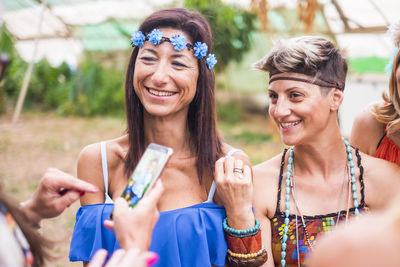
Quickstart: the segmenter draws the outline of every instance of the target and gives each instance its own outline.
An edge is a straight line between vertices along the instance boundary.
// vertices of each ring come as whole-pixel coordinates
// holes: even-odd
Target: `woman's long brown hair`
[[[222,154],[222,146],[220,137],[217,131],[215,109],[215,81],[213,71],[209,70],[204,60],[198,60],[199,73],[196,94],[189,106],[187,123],[190,135],[190,142],[195,151],[197,159],[196,164],[198,177],[201,183],[203,175],[213,175],[215,162]],[[143,106],[136,94],[133,87],[133,78],[135,70],[135,64],[138,53],[138,48],[134,48],[131,55],[126,76],[125,87],[125,100],[129,140],[129,150],[126,157],[125,168],[126,175],[130,175],[136,166],[145,149],[143,111]],[[206,43],[210,52],[212,48],[212,35],[210,27],[207,21],[201,14],[182,8],[175,8],[157,11],[145,19],[139,28],[145,35],[156,28],[169,27],[183,31],[194,42],[200,41]]]

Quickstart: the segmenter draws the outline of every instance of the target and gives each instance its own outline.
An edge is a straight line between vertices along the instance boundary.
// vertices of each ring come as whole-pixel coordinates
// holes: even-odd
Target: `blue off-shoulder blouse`
[[[159,219],[155,227],[153,232],[150,250],[159,254],[160,260],[153,266],[197,266],[201,267],[214,265],[217,266],[224,266],[227,249],[227,245],[224,236],[222,222],[226,215],[224,207],[213,203],[206,202],[179,209],[161,212]],[[73,233],[71,244],[69,257],[70,261],[90,261],[96,251],[102,248],[106,249],[110,256],[119,246],[113,231],[105,228],[103,224],[104,220],[108,219],[113,207],[113,203],[101,203],[80,207],[76,215],[76,222]]]

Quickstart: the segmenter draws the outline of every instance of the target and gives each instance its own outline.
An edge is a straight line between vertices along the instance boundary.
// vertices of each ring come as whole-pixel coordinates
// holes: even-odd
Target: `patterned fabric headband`
[[[194,51],[194,56],[198,58],[198,59],[205,58],[208,68],[211,70],[215,65],[218,62],[214,54],[210,54],[206,57],[208,50],[207,44],[201,42],[197,42],[193,45],[187,42],[185,36],[181,35],[175,35],[171,38],[163,37],[163,33],[158,29],[153,29],[151,32],[145,35],[141,31],[137,31],[133,34],[131,39],[133,47],[139,47],[139,48],[143,46],[145,41],[150,41],[153,45],[157,45],[165,41],[171,43],[176,51],[180,51],[186,48]]]
[[[271,76],[269,82],[270,83],[277,80],[292,80],[297,81],[314,84],[320,86],[324,87],[328,87],[337,88],[342,91],[344,90],[344,86],[339,85],[337,82],[334,83],[322,80],[323,79],[308,79],[296,77],[292,77],[284,76],[275,77]]]

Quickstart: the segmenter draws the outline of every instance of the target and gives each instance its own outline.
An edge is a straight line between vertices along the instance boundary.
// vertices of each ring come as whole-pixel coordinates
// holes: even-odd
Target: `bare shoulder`
[[[104,202],[104,192],[105,192],[103,179],[102,176],[100,143],[96,143],[85,146],[80,153],[78,158],[77,171],[77,177],[80,179],[95,185],[99,188],[99,192],[92,194],[86,194],[80,198],[81,205],[100,203]]]
[[[78,178],[92,183],[96,182],[97,178],[96,177],[83,175],[81,174],[85,174],[91,170],[99,169],[100,171],[101,165],[101,158],[100,153],[101,155],[100,143],[95,143],[86,146],[82,149],[78,157]]]
[[[370,156],[360,152],[361,156],[364,173],[365,195],[367,204],[371,206],[371,208],[383,208],[394,199],[400,190],[400,166],[394,163],[381,159]]]
[[[376,119],[372,112],[374,106],[379,103],[374,103],[369,105],[360,112],[355,118],[353,124],[351,133],[350,142],[353,146],[358,147],[362,151],[367,154],[372,155],[375,153],[378,143],[384,132],[384,125],[378,121]]]
[[[373,114],[373,110],[376,105],[379,105],[379,103],[372,103],[367,106],[360,112],[359,112],[355,118],[355,123],[357,123],[357,126],[362,126],[358,124],[364,124],[365,129],[380,129],[382,125],[380,122],[378,122]]]
[[[254,174],[257,175],[257,179],[262,180],[276,180],[271,177],[275,175],[275,178],[279,175],[280,168],[282,156],[282,153],[281,153],[268,160],[254,166],[253,171],[254,169]]]
[[[281,152],[280,154],[272,158],[253,167],[254,183],[254,206],[258,211],[258,213],[266,214],[270,219],[274,216],[276,207],[277,199],[277,195],[279,183],[279,178],[281,162],[282,154]]]
[[[104,198],[105,188],[104,183],[102,163],[101,152],[101,143],[96,143],[85,146],[80,153],[78,158],[77,173],[78,178],[91,183],[99,187],[99,192],[95,194],[90,194],[86,195],[81,198],[81,204],[84,205],[104,202]],[[120,164],[121,160],[120,159],[123,151],[121,142],[124,140],[123,137],[116,138],[116,139],[105,141],[107,165],[109,174],[111,174],[116,165]]]
[[[392,162],[374,157],[361,152],[360,153],[364,168],[364,176],[374,180],[377,182],[384,181],[387,179],[390,181],[399,180],[400,182],[400,166]]]
[[[112,168],[115,164],[119,162],[121,158],[125,158],[128,149],[127,136],[123,136],[118,138],[110,140],[104,141],[105,145],[105,150],[108,168]],[[96,143],[85,146],[80,153],[78,159],[78,167],[85,167],[85,169],[88,167],[92,169],[97,169],[101,168],[101,143]]]

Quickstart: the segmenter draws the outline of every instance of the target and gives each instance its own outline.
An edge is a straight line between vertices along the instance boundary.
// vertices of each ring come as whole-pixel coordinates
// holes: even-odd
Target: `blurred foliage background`
[[[35,63],[24,104],[20,123],[11,126],[11,116],[17,101],[28,65],[15,50],[15,38],[8,33],[4,23],[0,30],[0,59],[9,61],[0,84],[0,181],[20,201],[27,199],[36,188],[45,169],[51,166],[76,175],[76,161],[80,151],[86,144],[112,139],[125,132],[124,97],[124,81],[130,53],[130,34],[138,28],[139,21],[118,21],[111,19],[101,23],[75,26],[69,25],[73,33],[79,35],[85,49],[76,67],[63,63],[55,67],[45,59]],[[214,52],[219,60],[215,68],[216,80],[216,96],[218,123],[221,134],[226,142],[245,151],[254,165],[270,158],[282,150],[279,133],[267,116],[267,76],[263,73],[252,70],[250,65],[265,55],[272,43],[271,36],[288,37],[307,33],[324,35],[335,42],[324,23],[324,17],[316,5],[316,0],[298,0],[299,7],[268,9],[267,0],[250,0],[251,8],[246,9],[217,0],[176,0],[174,6],[180,5],[199,11],[209,20],[214,36]],[[61,216],[44,225],[43,229],[51,238],[61,241],[53,250],[62,257],[48,266],[82,266],[68,261],[69,241],[75,221],[75,213],[80,203],[76,203]],[[350,73],[383,73],[389,59],[376,57],[350,59]],[[79,3],[79,0],[47,0],[48,3],[60,4],[64,2]],[[11,5],[18,6],[30,1],[5,0]],[[366,84],[360,84],[363,90]]]
[[[219,0],[184,0],[183,5],[192,10],[197,10],[208,19],[213,31],[214,43],[213,53],[218,57],[218,63],[215,68],[217,89],[217,114],[219,122],[219,127],[226,142],[242,148],[247,151],[254,164],[260,162],[280,150],[281,146],[277,137],[273,137],[273,128],[266,128],[266,115],[265,74],[251,70],[250,65],[265,54],[267,48],[265,34],[258,30],[260,22],[255,12],[251,12],[237,6],[228,5]],[[131,50],[102,50],[92,42],[90,46],[98,48],[86,50],[80,60],[78,66],[74,68],[64,63],[58,66],[53,66],[45,59],[35,63],[23,108],[24,114],[33,113],[35,118],[39,117],[38,112],[50,113],[54,116],[65,117],[85,117],[89,119],[112,117],[124,120],[124,86],[125,74]],[[10,61],[5,71],[0,90],[0,95],[4,100],[3,113],[10,115],[14,110],[28,65],[16,52],[12,36],[7,32],[6,27],[2,27],[0,38],[0,52],[8,57]],[[130,36],[127,32],[132,32],[138,27],[128,29],[126,24],[117,24],[113,22],[126,37],[126,42],[130,43]],[[271,149],[267,144],[264,150],[259,148],[260,143],[271,142],[279,149]],[[264,101],[254,102],[256,91]],[[102,26],[90,25],[90,31],[97,27],[102,30]],[[247,98],[242,94],[249,94]]]
[[[101,51],[87,51],[82,58],[77,69],[72,69],[64,63],[56,67],[52,66],[44,59],[35,64],[24,106],[25,110],[33,109],[46,111],[55,110],[59,115],[74,116],[119,115],[124,114],[124,89],[125,69],[130,51],[107,52]],[[184,4],[190,9],[199,11],[208,19],[213,30],[215,46],[213,52],[217,55],[218,61],[216,72],[224,78],[224,73],[230,62],[240,62],[251,47],[251,37],[256,28],[256,15],[240,8],[235,8],[223,3],[219,0],[186,0]],[[3,88],[0,93],[5,95],[7,109],[13,108],[19,93],[28,64],[21,59],[14,49],[13,41],[5,27],[2,27],[0,39],[0,52],[10,57],[10,62],[5,71]],[[113,56],[103,56],[99,54],[113,54],[114,52],[125,56],[125,62],[118,62],[119,66],[115,67],[116,63],[108,62]],[[109,58],[104,62],[98,58]],[[126,40],[129,42],[129,35]],[[223,87],[221,82],[219,87]]]
[[[251,69],[251,64],[261,58],[268,50],[271,45],[271,41],[265,32],[279,32],[283,37],[311,31],[313,28],[313,33],[326,31],[321,13],[317,9],[313,0],[306,9],[289,9],[267,10],[267,1],[251,1],[253,8],[248,10],[238,6],[225,4],[220,0],[186,0],[181,3],[189,9],[200,11],[208,20],[213,31],[214,41],[214,52],[219,60],[215,70],[217,85],[217,95],[222,94],[224,99],[235,100],[234,93],[240,91],[242,100],[244,95],[254,95],[247,98],[249,103],[229,103],[221,100],[218,105],[220,118],[229,122],[236,122],[243,112],[255,112],[261,114],[265,114],[266,101],[253,102],[254,98],[264,98],[266,78],[264,74]],[[45,59],[35,64],[24,106],[24,110],[31,110],[54,111],[59,115],[66,116],[93,116],[100,115],[123,116],[124,110],[124,87],[125,72],[130,50],[117,50],[107,51],[98,46],[92,44],[93,49],[85,51],[76,68],[72,68],[65,63],[55,67],[50,65]],[[5,71],[2,84],[0,88],[0,113],[11,112],[15,106],[28,64],[17,54],[14,48],[13,38],[9,35],[3,23],[0,35],[0,53],[11,61]],[[350,72],[361,73],[372,72],[383,73],[388,60],[383,58],[373,57],[350,59]],[[129,43],[129,32],[136,30],[131,28],[134,23],[120,23],[112,21],[105,25],[93,25],[85,26],[82,31],[94,30],[103,31],[111,25],[126,36],[126,42]]]
[[[199,11],[207,18],[213,31],[214,43],[213,53],[218,57],[218,63],[215,67],[217,112],[220,128],[225,134],[227,140],[242,145],[279,142],[279,138],[273,128],[265,130],[265,126],[268,103],[266,93],[267,75],[250,69],[252,64],[264,56],[271,46],[273,36],[287,37],[302,34],[321,34],[335,42],[335,37],[330,35],[320,8],[315,0],[298,1],[298,7],[269,9],[267,0],[252,0],[249,8],[227,4],[219,0],[181,0],[180,4],[190,9]],[[23,107],[23,111],[48,112],[65,117],[85,117],[108,116],[124,119],[124,80],[130,53],[130,33],[137,29],[140,21],[117,21],[112,19],[103,23],[86,25],[81,25],[72,31],[76,34],[80,34],[85,50],[76,67],[64,63],[54,67],[45,59],[35,64]],[[15,107],[28,65],[16,52],[13,39],[3,23],[0,34],[0,56],[8,58],[9,62],[0,85],[0,114],[11,114]],[[383,73],[389,59],[376,57],[350,59],[350,73]],[[263,119],[258,128],[243,127],[245,122],[249,122],[255,117]],[[261,161],[260,156],[254,156],[255,162]],[[52,4],[63,1],[53,0]],[[106,49],[110,45],[114,49]],[[116,37],[123,37],[122,41]]]

